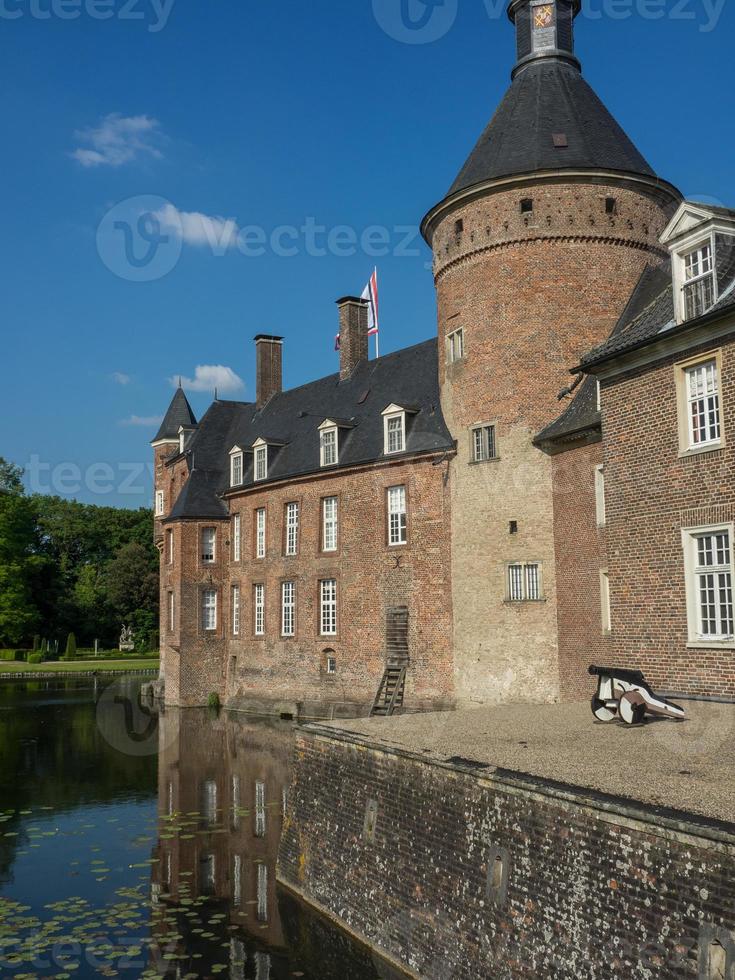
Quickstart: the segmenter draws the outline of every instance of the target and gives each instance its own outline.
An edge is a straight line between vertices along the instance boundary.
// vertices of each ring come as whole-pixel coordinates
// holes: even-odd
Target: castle
[[[366,304],[353,296],[339,300],[340,372],[293,390],[281,390],[282,337],[258,335],[256,400],[252,404],[216,400],[198,423],[182,390],[177,391],[155,439],[156,540],[161,552],[161,652],[167,704],[201,705],[212,692],[228,703],[300,715],[359,712],[372,704],[389,667],[405,707],[428,709],[487,702],[571,700],[591,695],[590,663],[611,661],[644,669],[654,684],[686,695],[735,697],[735,632],[732,595],[735,506],[730,405],[735,395],[735,212],[688,202],[650,167],[583,78],[572,37],[579,0],[512,0],[508,11],[517,35],[517,57],[509,90],[448,193],[425,217],[421,231],[433,251],[439,338],[369,361]]]

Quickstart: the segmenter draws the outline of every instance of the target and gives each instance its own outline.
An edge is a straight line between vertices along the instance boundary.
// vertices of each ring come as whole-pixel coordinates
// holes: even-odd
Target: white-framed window
[[[337,631],[337,581],[333,579],[320,580],[320,634],[324,636],[336,635]]]
[[[507,597],[510,602],[537,601],[543,599],[542,585],[541,564],[537,562],[518,562],[507,564]]]
[[[448,334],[447,339],[447,362],[450,364],[455,363],[465,357],[464,330],[460,328]]]
[[[681,256],[683,271],[683,283],[682,287],[683,309],[685,319],[690,319],[702,315],[714,304],[716,291],[712,243],[708,241],[693,249]]]
[[[713,359],[685,368],[689,446],[694,448],[720,442],[721,430],[718,369],[717,359]]]
[[[168,565],[172,565],[174,562],[174,533],[173,529],[168,529],[166,535],[166,540],[167,544],[166,548]]]
[[[735,647],[735,610],[733,604],[733,580],[735,573],[733,562],[733,524],[702,528],[686,529],[682,532],[685,564],[689,643],[700,646],[720,643]]]
[[[256,636],[263,636],[265,633],[265,584],[259,583],[254,585],[253,594],[254,592],[254,632]]]
[[[203,629],[208,632],[216,631],[217,627],[217,591],[214,589],[207,589],[202,591],[202,617]]]
[[[333,466],[338,464],[338,432],[337,427],[323,429],[320,434],[320,463],[322,467]]]
[[[232,616],[232,628],[233,636],[239,636],[240,632],[240,623],[241,605],[240,596],[241,596],[239,584],[233,584],[231,592]]]
[[[281,594],[281,633],[283,637],[293,637],[295,633],[296,599],[296,584],[292,581],[287,581],[282,583]]]
[[[388,546],[406,545],[407,541],[407,519],[406,490],[405,486],[397,486],[387,489],[388,533]]]
[[[231,465],[230,482],[231,487],[237,487],[243,485],[244,473],[244,456],[242,451],[232,451],[230,461]]]
[[[215,562],[216,558],[216,528],[212,527],[207,527],[202,529],[201,534],[201,561],[205,564],[211,564]]]
[[[173,591],[169,591],[168,596],[169,632],[174,632],[175,628],[175,595]]]
[[[155,512],[156,516],[162,516],[164,513],[164,492],[161,490],[157,490],[155,494]]]
[[[385,417],[385,454],[391,454],[398,453],[404,451],[405,445],[405,413],[402,412],[389,415]]]
[[[255,786],[255,835],[258,837],[264,837],[266,832],[266,787],[264,782],[260,781],[256,781]]]
[[[604,474],[604,465],[599,465],[595,467],[594,476],[595,497],[596,511],[596,523],[598,527],[604,527],[606,523],[605,479]]]
[[[256,446],[254,453],[254,478],[256,482],[262,481],[268,478],[268,449],[267,445]]]
[[[234,562],[241,562],[241,543],[242,539],[241,534],[241,514],[234,514],[232,522],[232,553]]]
[[[480,462],[495,459],[497,458],[496,433],[496,429],[494,425],[484,425],[472,428],[472,458],[474,462]]]
[[[255,513],[255,522],[256,526],[255,539],[255,544],[256,558],[261,559],[266,557],[266,508],[258,508]]]
[[[268,922],[268,866],[262,862],[257,865],[257,920],[262,923]],[[266,971],[262,964],[265,962],[267,968],[270,964],[270,960],[267,954],[256,953],[256,974],[257,980],[265,980]]]
[[[601,618],[602,632],[606,635],[611,632],[611,607],[610,596],[609,575],[607,570],[600,570],[600,588]]]
[[[291,502],[286,505],[285,526],[285,554],[288,556],[295,556],[298,552],[299,528],[299,506],[298,502]]]
[[[322,503],[322,550],[325,552],[333,552],[337,550],[338,544],[338,499],[335,495],[331,497],[323,498]]]

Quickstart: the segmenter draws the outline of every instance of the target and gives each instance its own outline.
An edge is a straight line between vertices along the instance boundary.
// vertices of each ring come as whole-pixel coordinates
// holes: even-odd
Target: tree
[[[65,651],[65,655],[67,659],[72,659],[77,653],[76,637],[73,631],[68,634]]]
[[[150,641],[150,634],[156,627],[158,615],[159,583],[158,554],[153,546],[146,547],[134,540],[119,549],[118,553],[108,564],[106,570],[106,593],[112,608],[119,618],[120,622],[132,625],[137,633],[144,633],[136,639]]]
[[[22,481],[23,470],[0,457],[0,646],[17,646],[30,639],[39,619],[38,610],[33,598],[33,581],[39,565],[36,555],[37,537],[33,505],[24,493]]]

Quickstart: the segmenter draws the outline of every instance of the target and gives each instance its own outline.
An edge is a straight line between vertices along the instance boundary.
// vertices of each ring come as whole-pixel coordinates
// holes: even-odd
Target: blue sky
[[[383,352],[425,339],[435,332],[435,306],[428,254],[415,229],[426,210],[443,196],[507,87],[514,49],[513,30],[493,0],[434,0],[424,32],[408,30],[401,19],[401,1],[418,21],[425,9],[419,0],[369,0],[254,3],[250,0],[0,0],[3,156],[1,262],[2,371],[0,454],[31,469],[35,486],[98,503],[137,506],[150,503],[149,442],[172,394],[170,377],[196,378],[196,367],[227,367],[245,386],[222,391],[223,397],[252,398],[255,333],[285,335],[284,381],[290,387],[335,370],[336,297],[361,291],[374,265],[379,265]],[[718,0],[592,0],[577,21],[577,49],[587,78],[654,167],[687,195],[735,204],[731,183],[734,140],[728,81],[735,8]],[[143,210],[155,211],[167,242],[146,271],[127,264],[114,223],[133,220]],[[206,218],[231,219],[237,228],[263,228],[267,244],[260,255],[252,237],[248,256],[233,246],[232,226]],[[388,228],[390,255],[374,258],[359,242],[366,227]],[[334,231],[338,248],[309,247],[302,229],[308,222]],[[297,239],[281,238],[293,255],[275,254],[271,235],[281,226],[297,229]],[[206,390],[188,392],[198,415],[212,399]],[[354,230],[359,245],[353,247],[340,225]],[[200,372],[204,388],[221,372]],[[208,234],[223,246],[212,250]]]

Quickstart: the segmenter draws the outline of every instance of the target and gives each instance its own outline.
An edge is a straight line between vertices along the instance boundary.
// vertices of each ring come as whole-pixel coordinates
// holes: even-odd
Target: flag
[[[375,269],[368,283],[363,291],[361,298],[368,302],[368,336],[376,336],[379,332],[378,305],[378,292],[377,269]]]
[[[339,332],[336,336],[335,341],[335,351],[340,351],[341,347],[341,340]]]

